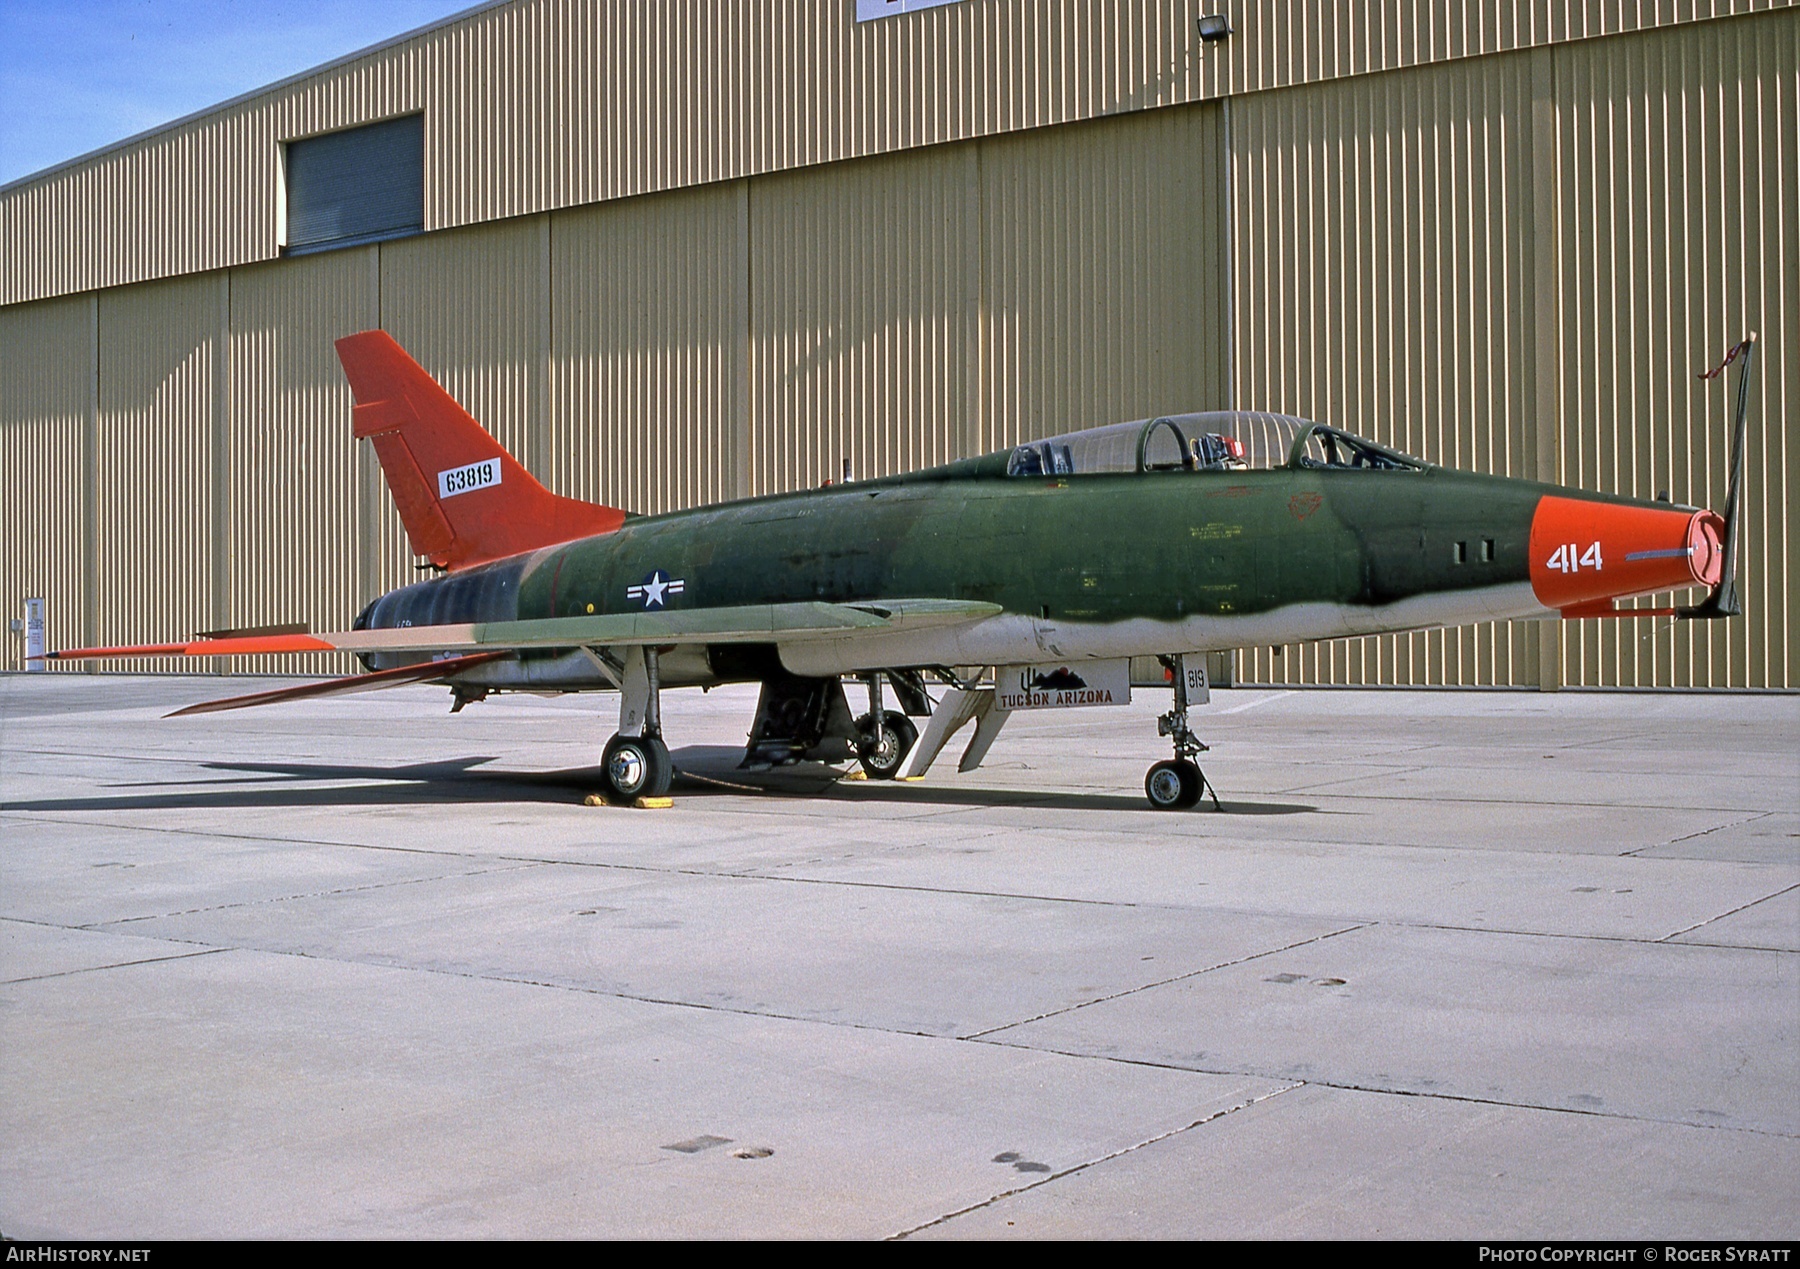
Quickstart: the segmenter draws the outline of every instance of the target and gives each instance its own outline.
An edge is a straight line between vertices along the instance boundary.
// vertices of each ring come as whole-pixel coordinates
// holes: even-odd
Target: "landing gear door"
[[[1206,705],[1210,700],[1210,687],[1204,654],[1183,659],[1183,671],[1185,678],[1187,704],[1191,706]]]
[[[1171,657],[1142,656],[1130,658],[1130,683],[1133,688],[1172,688],[1174,671],[1170,665]],[[1202,705],[1210,703],[1210,682],[1206,668],[1208,653],[1187,653],[1183,659],[1185,666],[1183,673],[1189,704]]]

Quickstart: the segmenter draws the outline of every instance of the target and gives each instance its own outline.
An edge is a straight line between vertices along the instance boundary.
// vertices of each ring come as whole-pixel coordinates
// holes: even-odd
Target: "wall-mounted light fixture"
[[[1223,40],[1233,33],[1226,15],[1211,15],[1198,18],[1197,23],[1199,38],[1207,44]]]

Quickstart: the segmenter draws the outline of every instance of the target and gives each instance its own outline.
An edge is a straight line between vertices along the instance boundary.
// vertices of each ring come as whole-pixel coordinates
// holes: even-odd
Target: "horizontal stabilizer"
[[[326,696],[347,694],[440,680],[477,665],[509,657],[511,653],[496,651],[457,656],[420,664],[214,700],[182,708],[164,717],[176,717],[224,711]]]
[[[136,657],[255,655],[338,651],[339,646],[329,641],[331,637],[303,634],[281,634],[197,639],[185,642],[141,645],[119,645],[46,652],[42,660],[82,660]]]

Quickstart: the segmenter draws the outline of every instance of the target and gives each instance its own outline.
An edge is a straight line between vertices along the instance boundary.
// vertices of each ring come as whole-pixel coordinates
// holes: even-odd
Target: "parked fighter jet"
[[[1736,469],[1725,514],[1443,469],[1323,424],[1258,412],[1178,415],[1075,432],[918,472],[647,517],[558,496],[541,486],[383,331],[367,331],[336,343],[355,397],[354,434],[373,443],[414,551],[442,575],[381,595],[341,633],[236,632],[174,644],[69,650],[53,658],[354,651],[368,673],[189,707],[191,713],[418,682],[448,684],[456,709],[500,690],[620,692],[619,726],[601,757],[606,791],[625,800],[665,792],[673,774],[658,710],[663,688],[740,681],[763,685],[745,764],[858,760],[871,778],[922,774],[958,726],[976,724],[961,769],[978,764],[1006,719],[1020,707],[1120,703],[1130,698],[1129,658],[1159,657],[1174,691],[1174,709],[1158,722],[1175,755],[1149,768],[1145,792],[1158,809],[1195,806],[1205,787],[1187,709],[1205,674],[1187,659],[1202,651],[1520,618],[1609,615],[1617,598],[1705,585],[1711,596],[1679,617],[1735,614]],[[844,681],[866,687],[868,709],[853,717]],[[1733,463],[1741,468],[1743,382]],[[930,719],[922,738],[908,716]]]

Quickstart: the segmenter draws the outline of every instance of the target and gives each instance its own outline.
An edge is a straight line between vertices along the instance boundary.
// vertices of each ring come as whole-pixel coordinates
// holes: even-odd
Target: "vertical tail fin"
[[[354,435],[372,442],[415,554],[454,571],[544,546],[616,530],[626,517],[622,510],[559,496],[544,488],[384,331],[372,330],[336,340],[337,354],[354,393]]]

